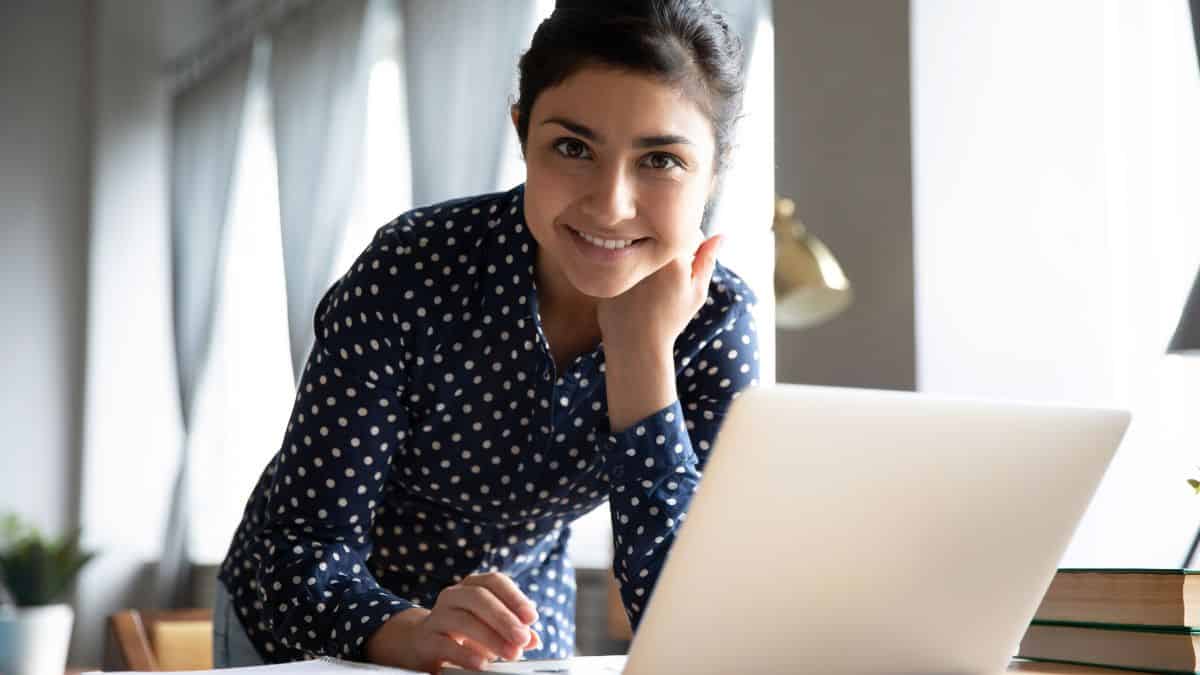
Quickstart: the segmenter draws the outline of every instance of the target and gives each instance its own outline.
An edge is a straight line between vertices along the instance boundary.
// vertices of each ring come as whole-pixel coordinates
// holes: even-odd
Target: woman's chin
[[[572,284],[580,293],[596,299],[606,299],[615,297],[625,292],[635,284],[622,280],[600,279],[571,279]]]

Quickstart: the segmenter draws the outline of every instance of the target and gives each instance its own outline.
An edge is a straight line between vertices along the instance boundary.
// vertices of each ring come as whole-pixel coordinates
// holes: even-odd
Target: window
[[[924,0],[912,3],[914,186],[919,386],[920,390],[1127,408],[1134,420],[1061,564],[1078,567],[1171,567],[1179,565],[1199,524],[1200,503],[1184,479],[1200,475],[1200,428],[1194,412],[1200,400],[1200,359],[1164,354],[1200,258],[1200,85],[1186,1],[1013,4],[969,4]]]

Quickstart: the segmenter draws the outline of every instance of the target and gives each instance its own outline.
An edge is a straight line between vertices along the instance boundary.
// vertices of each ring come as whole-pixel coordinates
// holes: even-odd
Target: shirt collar
[[[486,208],[484,213],[488,234],[483,239],[483,245],[486,249],[483,255],[479,290],[482,295],[480,305],[485,314],[491,314],[493,322],[510,323],[522,318],[536,317],[536,295],[535,266],[537,243],[525,222],[524,205],[524,183],[501,195],[496,202]],[[504,306],[510,307],[507,316],[501,313]]]

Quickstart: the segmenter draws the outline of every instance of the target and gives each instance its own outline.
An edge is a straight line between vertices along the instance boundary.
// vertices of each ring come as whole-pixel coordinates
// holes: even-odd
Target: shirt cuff
[[[649,489],[663,477],[684,471],[697,465],[698,459],[688,434],[680,402],[677,398],[669,405],[636,422],[620,433],[608,435],[604,456],[607,472],[611,483],[627,483],[637,481],[650,481]]]
[[[340,645],[339,653],[331,655],[347,660],[367,662],[366,643],[375,632],[394,615],[417,605],[409,601],[402,599],[379,585],[374,588],[342,599],[342,604],[338,612],[339,619],[334,627],[335,633],[330,636],[333,642]]]

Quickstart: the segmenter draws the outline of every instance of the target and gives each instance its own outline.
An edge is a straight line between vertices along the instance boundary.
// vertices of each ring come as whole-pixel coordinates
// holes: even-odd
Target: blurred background
[[[515,95],[516,62],[553,0],[0,0],[0,375],[0,512],[16,512],[50,534],[82,528],[84,545],[98,553],[76,584],[72,664],[100,664],[106,616],[122,607],[202,607],[211,603],[212,580],[253,483],[278,446],[292,402],[295,367],[308,353],[315,302],[379,227],[413,205],[513,187],[525,172],[507,114]],[[1200,500],[1184,480],[1200,472],[1200,357],[1167,353],[1200,263],[1200,81],[1188,0],[716,0],[748,47],[746,115],[713,229],[730,235],[721,258],[758,291],[763,380],[1125,407],[1135,420],[1061,564],[1076,567],[1177,567],[1184,564],[1200,520]],[[623,644],[607,622],[608,512],[600,508],[578,523],[570,554],[579,572],[579,653],[611,653]]]

